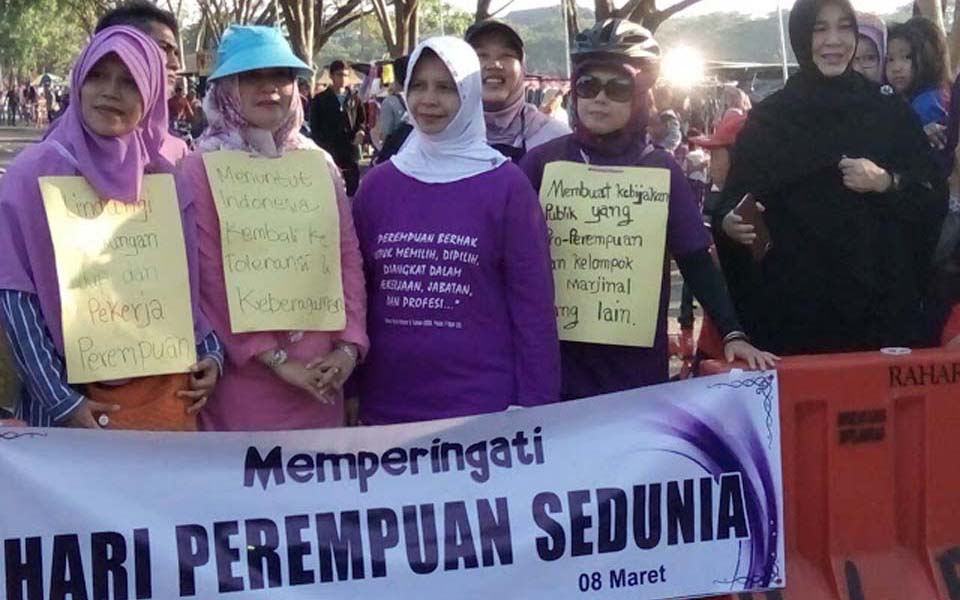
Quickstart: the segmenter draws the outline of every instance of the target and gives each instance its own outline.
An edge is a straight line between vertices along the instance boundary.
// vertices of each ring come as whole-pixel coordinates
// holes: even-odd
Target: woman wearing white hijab
[[[371,350],[360,374],[361,420],[367,424],[386,424],[500,411],[511,405],[529,406],[557,401],[559,394],[559,356],[546,225],[537,197],[522,172],[486,142],[479,60],[471,47],[459,39],[444,37],[425,41],[412,53],[406,85],[406,96],[414,130],[399,153],[366,175],[354,200],[354,215],[364,263],[369,294],[368,322]]]

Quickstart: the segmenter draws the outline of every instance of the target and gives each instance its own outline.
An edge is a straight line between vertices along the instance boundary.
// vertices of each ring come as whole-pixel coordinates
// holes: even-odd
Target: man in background
[[[359,168],[360,152],[359,147],[363,140],[366,119],[363,104],[358,94],[346,85],[347,69],[344,61],[336,60],[331,63],[329,69],[331,84],[327,89],[314,97],[310,105],[309,120],[312,139],[321,147],[329,152],[340,169],[345,182],[347,194],[353,196],[359,184],[360,173]]]
[[[166,63],[168,86],[168,93],[173,93],[179,73],[182,67],[179,39],[179,26],[176,18],[171,12],[163,10],[146,0],[131,0],[104,14],[98,22],[95,29],[96,34],[109,26],[126,25],[138,29],[154,39],[166,56]]]

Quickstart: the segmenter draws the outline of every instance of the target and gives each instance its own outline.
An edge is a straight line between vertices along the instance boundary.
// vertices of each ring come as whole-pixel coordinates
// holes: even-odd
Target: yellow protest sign
[[[151,175],[144,177],[141,201],[128,204],[100,199],[83,177],[40,177],[39,182],[54,248],[61,303],[61,314],[68,382],[82,383],[188,371],[189,366],[197,361],[185,245],[174,181],[172,175]]]
[[[220,221],[221,244],[231,326],[234,333],[277,330],[338,331],[345,328],[346,318],[341,272],[339,216],[334,185],[322,153],[318,151],[293,151],[275,159],[256,157],[239,151],[220,151],[202,155]]]
[[[540,196],[548,225],[556,294],[556,311],[560,340],[652,348],[655,337],[663,272],[671,172],[665,169],[632,167],[599,167],[572,162],[558,161],[545,166]]]

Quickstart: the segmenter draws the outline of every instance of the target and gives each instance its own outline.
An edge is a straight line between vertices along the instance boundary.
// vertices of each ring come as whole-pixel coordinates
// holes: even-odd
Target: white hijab
[[[418,61],[426,49],[432,50],[443,62],[451,74],[457,86],[461,103],[459,111],[443,131],[437,134],[426,134],[421,130],[412,114],[409,119],[414,128],[401,150],[390,159],[397,169],[408,176],[425,183],[448,183],[472,177],[497,168],[509,159],[488,145],[482,103],[482,84],[479,59],[471,46],[456,37],[435,37],[420,43],[411,56],[405,88],[408,99],[410,83]]]

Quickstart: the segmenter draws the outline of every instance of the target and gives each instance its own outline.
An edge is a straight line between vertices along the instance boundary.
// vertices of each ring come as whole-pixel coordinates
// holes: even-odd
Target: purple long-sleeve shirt
[[[372,346],[359,375],[362,421],[370,425],[425,420],[500,411],[511,405],[532,406],[559,400],[560,367],[546,224],[537,198],[524,174],[510,162],[478,176],[445,184],[426,184],[405,175],[388,162],[375,168],[364,179],[354,202],[354,216],[368,284],[368,332]]]
[[[669,255],[665,261],[660,287],[659,310],[654,346],[646,348],[573,342],[563,342],[561,346],[562,368],[562,395],[565,400],[580,398],[667,382],[669,374],[669,364],[667,334],[667,317],[670,288]],[[623,156],[615,158],[591,155],[589,163],[607,166],[632,166],[662,168],[670,171],[670,195],[668,209],[666,248],[668,254],[678,258],[710,248],[711,239],[703,224],[701,213],[684,173],[672,156],[661,150],[638,152],[637,156]],[[554,161],[586,162],[585,152],[574,136],[570,135],[552,141],[529,152],[520,165],[538,192],[540,187],[545,166]]]

